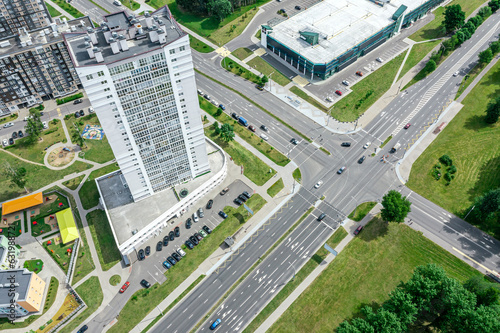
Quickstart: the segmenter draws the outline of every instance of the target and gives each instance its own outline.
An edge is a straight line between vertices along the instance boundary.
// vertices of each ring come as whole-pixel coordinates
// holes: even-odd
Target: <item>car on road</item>
[[[80,330],[79,329],[77,333],[82,333],[88,330],[88,326],[86,325],[85,325],[81,327]]]
[[[363,147],[365,149],[367,149],[371,144],[371,142],[367,142]]]
[[[226,213],[222,211],[219,211],[218,215],[219,213],[219,217],[220,216],[224,219],[226,219],[228,217]]]
[[[357,70],[356,75],[361,76],[363,76],[363,73],[361,71],[358,71]]]
[[[163,245],[164,247],[168,246],[169,241],[169,237],[168,236],[164,236],[163,241]]]
[[[249,199],[251,198],[251,195],[246,191],[244,191],[241,193]]]
[[[151,285],[147,280],[143,279],[143,281],[142,279],[140,283],[143,287],[147,288],[150,288],[151,286]]]
[[[165,260],[162,264],[165,269],[170,269],[172,266],[168,260]]]
[[[323,184],[323,181],[321,180],[317,182],[314,187],[317,189]]]
[[[82,99],[77,99],[72,103],[76,105],[77,104],[79,104],[83,102]]]
[[[238,200],[239,198],[242,202],[246,202],[248,199],[247,197],[242,194],[241,193],[238,197]]]
[[[170,231],[169,233],[169,237],[170,241],[173,241],[175,239],[175,235],[174,231]]]
[[[355,232],[354,230],[354,235],[358,235],[363,229],[363,226],[358,226],[360,227],[356,228]]]
[[[167,260],[167,262],[168,260],[170,264],[174,265],[178,262],[172,257],[170,256],[166,258]]]
[[[14,138],[14,139],[18,137],[18,136],[17,132],[13,132],[12,134],[12,138]]]
[[[88,110],[88,111],[90,114],[94,113],[94,108],[93,107],[89,107]]]
[[[346,167],[344,166],[340,168],[337,172],[338,174],[342,174],[346,169]]]
[[[185,245],[190,249],[193,249],[194,247],[193,243],[192,243],[189,239],[185,241]]]
[[[46,121],[45,121],[43,122],[42,123],[43,129],[47,129],[48,127],[48,125]]]
[[[190,236],[189,239],[195,246],[199,244],[199,243],[198,239],[194,236]]]
[[[214,330],[220,325],[221,321],[221,319],[218,319],[214,321],[210,327],[210,330]]]
[[[227,187],[223,189],[220,193],[220,195],[225,195],[229,190],[229,188]]]
[[[201,218],[205,217],[204,216],[204,212],[202,208],[199,208],[198,211],[198,216]]]
[[[293,137],[290,141],[292,144],[297,145],[300,143],[294,138]]]
[[[24,136],[24,135],[21,129],[20,131],[19,129],[18,134],[19,138],[25,137]]]
[[[145,251],[145,255],[148,256],[150,255],[151,251],[151,250],[150,246],[146,246]]]
[[[295,8],[297,10],[301,10],[301,6],[296,5]]]
[[[83,110],[80,110],[79,113],[80,117],[83,117],[85,114]]]
[[[74,115],[76,117],[74,118],[79,118],[80,116],[79,112],[77,110]]]
[[[174,230],[175,236],[176,237],[180,237],[180,229],[177,225],[177,228],[176,226]]]
[[[14,126],[14,123],[13,122],[9,122],[9,123],[4,124],[3,128],[8,128]]]
[[[129,287],[130,283],[128,280],[121,288],[119,292],[122,293],[124,293],[127,288]]]
[[[234,112],[232,114],[231,112],[231,116],[235,119],[238,120],[239,118],[239,116]]]
[[[192,221],[191,218],[188,218],[186,221],[186,229],[190,229],[192,225]]]
[[[162,242],[160,240],[157,244],[156,249],[156,251],[161,251],[163,246]]]
[[[358,164],[362,164],[366,158],[366,156],[362,156],[358,161]]]
[[[138,260],[141,261],[145,259],[145,254],[143,249],[140,249],[138,253]]]
[[[207,202],[206,209],[211,209],[213,205],[213,200],[211,199]]]
[[[178,262],[180,262],[180,261],[182,258],[177,252],[173,252],[171,256]]]
[[[225,106],[223,104],[219,104],[219,108],[223,110],[226,110]]]
[[[351,145],[351,143],[349,142],[342,142],[341,145],[343,147],[350,147]]]
[[[404,126],[404,129],[408,129],[411,125],[412,124],[408,123]]]
[[[211,100],[211,103],[215,106],[217,107],[219,104],[217,101],[213,100]]]
[[[266,141],[268,141],[269,137],[268,139],[268,136],[262,133],[260,136],[260,138]]]
[[[255,126],[251,125],[247,128],[251,131],[254,132],[256,132],[256,130]]]
[[[264,89],[264,86],[262,85],[256,85],[256,88],[261,91],[265,90]]]
[[[380,63],[384,62],[383,61],[383,58],[382,60],[379,56],[377,59],[376,57],[376,61]]]
[[[192,214],[192,216],[194,223],[196,223],[200,220],[199,219],[197,215],[196,212]]]
[[[210,101],[211,98],[210,97],[208,94],[206,94],[203,96],[206,100]]]
[[[198,94],[202,96],[205,94],[199,89],[197,89]]]
[[[267,133],[268,129],[265,125],[261,125],[260,128],[265,131],[266,131]]]
[[[202,229],[200,229],[199,234],[204,238],[205,238],[209,235]]]
[[[459,71],[457,71],[452,75],[455,77],[457,77],[459,75]]]
[[[243,202],[239,199],[237,198],[236,197],[233,201],[234,203],[238,205],[242,205]]]
[[[175,251],[182,257],[184,257],[186,254],[187,253],[180,248],[179,248]]]
[[[335,93],[340,96],[342,96],[342,92],[340,90],[336,90]]]
[[[327,216],[325,215],[327,214],[323,213],[319,215],[317,219],[317,221],[321,221]]]
[[[345,80],[343,80],[342,83],[343,84],[346,86],[349,86],[350,85],[349,81]]]
[[[202,228],[207,234],[211,234],[212,230],[207,226],[205,224]]]
[[[8,146],[8,140],[7,139],[3,139],[3,146]]]
[[[13,145],[14,143],[14,139],[13,138],[9,138],[8,141],[9,141],[9,145]]]

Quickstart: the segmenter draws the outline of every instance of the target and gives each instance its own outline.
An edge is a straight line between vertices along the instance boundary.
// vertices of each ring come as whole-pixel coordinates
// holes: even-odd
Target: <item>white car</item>
[[[48,127],[48,125],[46,121],[44,121],[43,123],[42,121],[43,129],[47,129]]]
[[[180,248],[179,248],[175,251],[182,257],[184,257],[186,254],[187,253]]]
[[[317,182],[314,187],[317,189],[323,184],[323,181],[321,180]]]
[[[365,149],[367,149],[371,144],[371,142],[367,142],[363,147]]]
[[[203,96],[205,94],[199,89],[197,90],[198,94]]]
[[[344,86],[349,86],[350,83],[346,80],[342,81],[342,84],[346,85]]]
[[[93,107],[89,107],[88,110],[88,111],[90,114],[94,113],[94,108]]]
[[[193,220],[195,223],[199,221],[199,219],[196,213],[197,212],[193,213],[192,218],[193,216]]]
[[[383,61],[380,57],[375,59],[377,60],[376,61],[380,63],[384,62]]]
[[[269,137],[268,139],[268,136],[262,133],[260,136],[263,140],[268,141]]]
[[[9,140],[5,139],[3,141],[3,146],[7,146],[8,145],[8,141]]]
[[[329,95],[326,99],[326,101],[330,102],[331,104],[333,101],[333,100]]]
[[[457,71],[452,75],[455,77],[457,77],[459,75],[459,71]]]
[[[219,104],[217,101],[213,100],[211,100],[211,103],[216,106],[220,105]]]
[[[4,124],[3,128],[8,128],[14,126],[14,123],[10,122],[5,124]]]

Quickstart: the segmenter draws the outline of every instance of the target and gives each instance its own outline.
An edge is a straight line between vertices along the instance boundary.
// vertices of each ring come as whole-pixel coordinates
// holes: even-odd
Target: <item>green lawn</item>
[[[81,325],[90,315],[94,313],[101,304],[103,299],[103,294],[99,280],[97,276],[93,276],[74,289],[83,300],[87,306],[87,307],[66,325],[61,329],[57,332],[64,333],[69,333],[73,331]]]
[[[359,316],[359,311],[362,306],[367,305],[378,307],[388,298],[388,294],[402,281],[408,280],[416,266],[431,263],[435,263],[442,266],[450,276],[463,282],[469,278],[480,274],[480,273],[404,224],[392,223],[388,224],[376,217],[367,225],[359,236],[353,239],[325,270],[291,306],[267,332],[333,332],[341,321]]]
[[[49,225],[44,222],[44,218],[40,218],[40,219],[33,220],[32,218],[31,223],[31,233],[33,237],[37,237],[41,235],[50,234],[54,233],[53,232],[50,225]],[[37,224],[32,224],[35,222]]]
[[[237,208],[231,207],[225,207],[224,210],[229,216],[217,226],[209,236],[201,241],[199,245],[192,250],[185,250],[189,253],[179,263],[165,272],[168,280],[160,286],[157,282],[147,290],[142,289],[136,292],[121,311],[119,320],[107,332],[114,333],[129,332],[134,327],[151,311],[173,291],[188,276],[197,269],[202,262],[221,245],[226,237],[234,234],[249,218],[248,214],[243,206]],[[256,213],[267,203],[259,194],[255,194],[245,203]],[[181,248],[185,248],[184,244]]]
[[[301,89],[296,86],[291,86],[290,91],[307,102],[323,112],[327,112],[328,108],[323,105],[310,96],[305,92]]]
[[[301,183],[301,172],[299,168],[296,168],[293,173],[293,177],[297,182]]]
[[[460,96],[475,79],[482,71],[488,64],[484,64],[484,63],[480,64],[478,63],[465,75],[462,81],[458,91],[455,97],[456,101]]]
[[[247,48],[239,48],[232,52],[232,53],[235,57],[243,61],[245,59],[254,53],[249,49]]]
[[[121,276],[119,275],[115,275],[111,276],[111,277],[109,281],[110,285],[115,286],[117,286],[121,281]]]
[[[222,140],[215,133],[212,126],[205,128],[205,135],[208,137],[225,150],[227,154],[231,156],[234,162],[238,165],[244,167],[244,175],[258,186],[264,185],[276,172],[275,170],[271,168],[261,160],[246,149],[234,140],[228,143]]]
[[[61,13],[49,4],[46,1],[45,4],[48,10],[51,17],[57,17],[61,15]]]
[[[99,194],[96,183],[95,184],[95,179],[119,169],[118,164],[112,164],[107,166],[91,172],[85,183],[82,186],[79,191],[79,196],[82,203],[83,209],[89,209],[98,205],[99,203]]]
[[[441,43],[441,39],[436,41],[432,41],[413,45],[413,46],[400,74],[398,80],[402,78],[409,70],[415,66],[435,47]]]
[[[0,119],[0,125],[8,122],[11,122],[17,119],[18,118],[18,114],[16,113],[12,114],[10,114],[10,115]]]
[[[32,144],[28,143],[27,138],[20,139],[16,141],[15,145],[8,147],[9,152],[13,153],[25,159],[35,162],[43,164],[44,162],[44,157],[47,151],[45,149],[51,146],[56,143],[61,142],[66,138],[61,124],[55,125],[49,122],[49,129],[42,132],[41,139],[43,139]],[[51,131],[56,130],[53,132]]]
[[[64,0],[53,0],[54,4],[55,3],[61,8],[67,12],[71,15],[76,18],[79,18],[85,16],[85,15],[80,12],[75,8]]]
[[[82,152],[78,155],[81,157],[88,160],[99,163],[104,163],[111,160],[115,158],[111,148],[108,142],[108,138],[105,134],[102,140],[85,140],[85,144],[82,148]],[[81,134],[86,125],[101,125],[95,113],[82,117],[77,120],[74,118],[74,114],[68,115],[65,118],[66,125],[68,130],[70,134],[75,130],[75,122],[79,129]]]
[[[215,106],[201,97],[199,99],[200,107],[209,114],[217,120],[221,124],[228,123],[233,125],[234,131],[237,135],[255,148],[275,163],[280,166],[286,166],[290,161],[288,158],[265,141],[263,141],[260,137],[256,135],[247,128],[242,126],[232,118],[225,113],[223,113],[219,116],[215,116],[217,109]]]
[[[391,87],[393,81],[401,65],[407,51],[406,51],[385,64],[374,72],[351,87],[352,91],[350,94],[340,100],[333,106],[332,117],[343,122],[351,122],[356,120]]]
[[[26,260],[23,266],[23,268],[27,268],[29,271],[37,273],[37,274],[42,271],[43,267],[43,261],[39,259],[35,259],[37,260]]]
[[[500,63],[497,63],[482,79],[463,101],[464,107],[442,131],[417,160],[413,165],[407,186],[445,209],[461,217],[465,216],[466,210],[472,203],[475,197],[480,196],[489,190],[500,187],[500,152],[498,142],[500,135],[500,122],[493,125],[485,124],[484,119],[486,106],[491,99],[500,94]],[[450,185],[446,186],[444,180],[436,181],[431,175],[431,169],[437,162],[439,157],[448,153],[458,170]],[[477,224],[482,230],[500,239],[500,225],[496,223]]]
[[[83,171],[91,167],[92,165],[77,161],[66,169],[54,171],[49,169],[44,166],[34,165],[33,164],[24,162],[0,150],[0,158],[2,166],[7,163],[13,168],[25,167],[26,171],[26,186],[30,192],[34,192],[40,188],[56,181],[69,174]],[[26,194],[24,190],[17,187],[10,187],[11,182],[8,179],[3,172],[0,172],[0,202],[18,197],[21,195]]]
[[[79,185],[85,176],[83,175],[76,177],[62,183],[63,185],[72,190],[76,190]]]
[[[133,11],[134,11],[140,8],[140,4],[135,1],[131,0],[124,0],[120,2],[123,3],[121,4],[132,10]]]
[[[281,304],[303,281],[314,269],[316,269],[329,253],[324,247],[320,247],[317,251],[311,258],[296,274],[294,280],[289,281],[278,293],[254,319],[245,329],[242,333],[250,333],[255,331]],[[334,249],[347,235],[347,231],[341,226],[327,241],[326,243]]]
[[[261,84],[261,77],[251,72],[245,68],[241,66],[228,57],[225,57],[225,58],[221,60],[221,65],[222,67],[236,75],[238,75],[256,84]]]
[[[110,224],[104,211],[98,209],[88,213],[86,217],[89,226],[99,259],[101,266],[104,271],[108,270],[121,260],[121,256],[116,244],[111,228]]]
[[[191,48],[201,53],[209,53],[214,51],[214,49],[210,46],[196,38],[191,35],[189,36],[190,42],[190,44]]]
[[[50,239],[51,243],[49,246],[48,241],[43,242],[43,246],[49,254],[56,262],[66,274],[68,273],[69,263],[71,258],[69,250],[73,248],[74,242],[71,242],[66,245],[62,244],[55,244],[54,239]]]
[[[65,196],[60,194],[56,192],[48,191],[44,191],[44,196],[48,196],[53,198],[56,197],[53,202],[49,204],[45,203],[40,207],[39,214],[34,217],[36,219],[52,214],[70,207],[69,204],[68,200]],[[62,206],[60,206],[60,203],[62,203]]]
[[[275,197],[284,187],[284,184],[282,178],[281,178],[277,181],[274,184],[268,188],[267,192],[271,197]]]
[[[353,220],[357,222],[361,221],[371,210],[378,203],[374,202],[365,202],[356,207],[356,209],[351,212],[348,217]]]
[[[278,84],[284,86],[292,81],[289,79],[276,69],[260,57],[256,56],[246,64],[254,68],[268,77]]]

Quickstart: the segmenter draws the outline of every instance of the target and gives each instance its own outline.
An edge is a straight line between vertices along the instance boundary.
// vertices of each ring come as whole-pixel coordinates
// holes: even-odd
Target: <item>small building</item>
[[[31,272],[26,269],[17,269],[13,270],[0,271],[0,317],[12,319],[22,317],[34,312],[40,312],[43,308],[43,302],[45,287],[46,283],[35,273]]]
[[[9,242],[8,238],[2,235],[0,238],[0,270],[5,270],[14,269],[18,268],[19,263],[19,259],[18,259],[20,252],[16,246],[12,245],[9,250]]]
[[[60,231],[63,244],[66,244],[80,237],[79,235],[71,209],[67,207],[67,209],[60,211],[55,214]]]
[[[6,202],[2,203],[2,216],[11,214],[30,208],[38,206],[43,204],[43,196],[42,192],[26,196]]]

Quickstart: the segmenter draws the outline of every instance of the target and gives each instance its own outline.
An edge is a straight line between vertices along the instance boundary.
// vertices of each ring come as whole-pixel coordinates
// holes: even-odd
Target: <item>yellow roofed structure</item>
[[[56,215],[57,222],[59,226],[60,231],[63,243],[64,244],[68,243],[80,237],[75,223],[73,215],[70,208],[67,209],[57,212]]]
[[[43,204],[43,196],[42,191],[38,193],[34,194],[6,202],[2,204],[2,215],[6,215],[20,211],[38,205]]]

